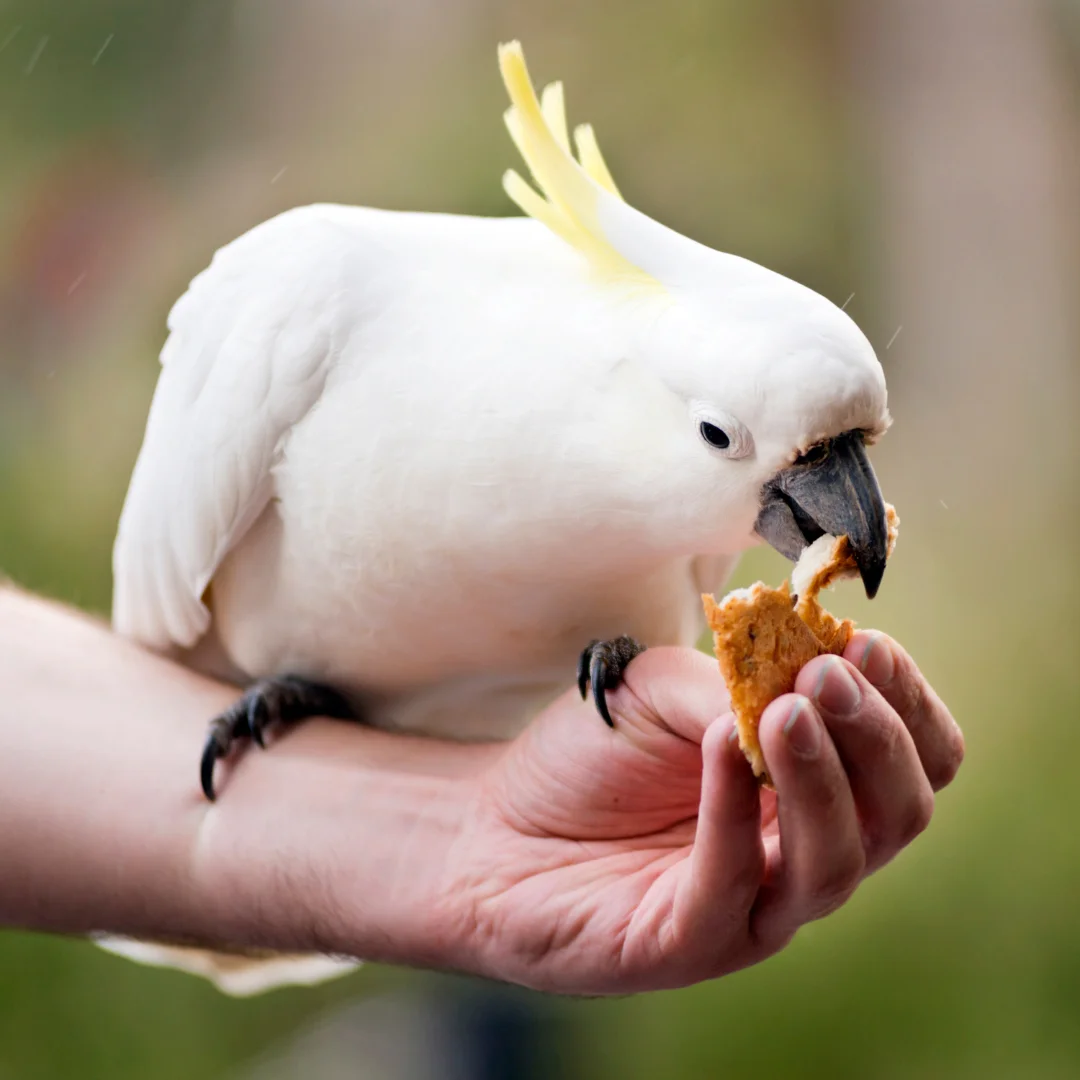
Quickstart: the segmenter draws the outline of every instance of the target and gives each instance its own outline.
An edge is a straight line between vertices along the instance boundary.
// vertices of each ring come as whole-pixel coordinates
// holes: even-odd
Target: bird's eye
[[[729,412],[717,408],[715,403],[691,401],[691,417],[701,439],[714,450],[720,452],[723,458],[729,460],[742,460],[752,456],[754,451],[754,443],[750,432],[740,420]]]
[[[718,449],[728,449],[732,443],[728,433],[713,423],[706,421],[701,421],[699,430],[704,440],[710,445]]]

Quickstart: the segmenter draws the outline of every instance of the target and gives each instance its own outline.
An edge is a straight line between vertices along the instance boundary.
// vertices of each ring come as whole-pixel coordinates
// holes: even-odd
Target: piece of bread
[[[702,596],[706,617],[714,637],[714,649],[731,698],[741,747],[759,780],[771,787],[758,736],[758,725],[766,706],[778,696],[792,691],[799,671],[810,660],[825,653],[842,654],[855,630],[851,619],[840,620],[823,608],[817,598],[820,590],[843,578],[859,575],[847,538],[824,535],[805,549],[791,574],[792,590],[786,581],[776,590],[758,582],[746,589],[733,590],[718,604],[710,594]],[[887,506],[890,556],[894,546],[900,522],[893,507]]]

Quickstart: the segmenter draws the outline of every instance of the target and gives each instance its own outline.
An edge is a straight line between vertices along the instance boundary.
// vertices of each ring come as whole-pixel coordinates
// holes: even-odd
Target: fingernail
[[[792,751],[798,757],[809,760],[817,757],[821,746],[821,735],[820,726],[802,700],[797,700],[792,707],[791,712],[782,729],[783,733],[787,738]]]
[[[893,679],[895,672],[895,661],[892,648],[880,635],[873,635],[868,643],[859,661],[859,669],[871,684],[879,688],[888,685]]]
[[[735,743],[738,739],[738,727],[734,722],[727,738],[728,743]]]
[[[840,659],[835,657],[829,657],[822,667],[813,696],[815,700],[824,711],[835,716],[844,716],[852,713],[858,708],[861,698],[860,690]]]

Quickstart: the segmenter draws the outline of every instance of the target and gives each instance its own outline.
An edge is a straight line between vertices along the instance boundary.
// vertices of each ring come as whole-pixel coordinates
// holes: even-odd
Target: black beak
[[[876,476],[870,464],[861,432],[848,432],[813,449],[774,477],[763,489],[762,506],[755,525],[756,532],[787,558],[797,560],[804,547],[826,533],[848,537],[868,598],[875,597],[884,573],[887,557],[887,529],[885,505]]]

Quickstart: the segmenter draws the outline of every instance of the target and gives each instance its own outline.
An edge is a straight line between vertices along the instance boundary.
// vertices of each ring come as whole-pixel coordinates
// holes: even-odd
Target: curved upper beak
[[[848,432],[828,442],[812,460],[800,461],[780,471],[763,489],[761,509],[755,524],[755,531],[786,557],[796,561],[804,548],[825,533],[847,536],[868,597],[876,596],[886,566],[888,537],[885,505],[876,476],[869,461],[861,432]]]

